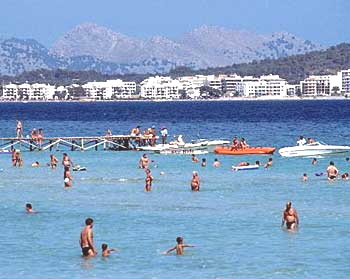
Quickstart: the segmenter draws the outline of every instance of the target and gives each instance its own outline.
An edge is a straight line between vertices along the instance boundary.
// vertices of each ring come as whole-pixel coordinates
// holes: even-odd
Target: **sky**
[[[233,29],[242,29],[262,34],[284,31],[292,33],[302,38],[327,46],[350,41],[350,0],[0,0],[0,37],[32,38],[49,47],[62,35],[79,24],[89,22],[105,26],[117,32],[140,38],[146,38],[159,35],[174,39],[202,25],[209,25],[225,27]]]

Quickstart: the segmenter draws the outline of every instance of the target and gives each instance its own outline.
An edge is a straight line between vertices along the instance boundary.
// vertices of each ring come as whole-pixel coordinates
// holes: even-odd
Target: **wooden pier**
[[[119,135],[111,136],[99,136],[77,137],[60,137],[44,138],[40,141],[30,138],[0,138],[0,150],[14,150],[16,149],[32,151],[59,150],[81,151],[96,150],[114,150],[118,151],[127,150],[134,150],[135,148],[134,142],[139,142],[145,139],[141,136]]]

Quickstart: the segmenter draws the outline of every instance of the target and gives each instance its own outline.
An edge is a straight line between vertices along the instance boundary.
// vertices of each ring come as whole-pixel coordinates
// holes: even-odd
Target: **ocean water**
[[[311,165],[311,158],[283,158],[276,153],[272,156],[274,165],[267,170],[232,172],[230,166],[241,161],[266,162],[270,156],[222,156],[210,154],[198,156],[207,160],[207,167],[192,163],[189,155],[149,155],[153,161],[151,168],[154,180],[151,194],[143,192],[145,173],[137,167],[141,152],[118,152],[108,151],[68,152],[73,161],[87,168],[86,172],[72,172],[74,183],[71,189],[63,188],[63,171],[60,164],[56,171],[46,167],[30,168],[33,161],[48,162],[50,152],[23,152],[24,168],[12,168],[10,155],[0,155],[0,209],[1,232],[0,278],[277,278],[350,278],[350,181],[328,182],[324,176],[315,176],[315,173],[324,172],[330,160],[334,161],[340,172],[350,172],[350,163],[345,160],[350,154],[318,158],[318,165]],[[46,137],[104,135],[108,127],[115,134],[128,133],[136,124],[146,128],[152,125],[167,127],[171,138],[182,133],[188,141],[195,138],[230,139],[235,135],[246,138],[250,145],[280,147],[294,145],[298,136],[312,137],[330,144],[350,145],[350,101],[314,101],[171,102],[60,103],[0,103],[0,137],[14,137],[16,118],[22,120],[26,136],[34,128],[43,128]],[[99,255],[92,259],[82,259],[78,239],[86,217],[94,218],[94,236]],[[280,228],[282,212],[287,200],[292,201],[300,216],[300,229],[293,234]],[[163,251],[175,245],[176,236],[183,236],[186,242],[197,246],[186,250],[184,256],[162,255]],[[201,192],[193,193],[189,190],[191,172],[197,170],[201,179]],[[102,242],[120,251],[102,259],[100,249]],[[24,212],[25,202],[31,202],[38,213],[29,215]],[[221,168],[211,167],[215,157],[221,161]],[[52,151],[57,158],[62,159],[63,149]],[[308,173],[309,181],[304,184],[300,179],[303,173]]]

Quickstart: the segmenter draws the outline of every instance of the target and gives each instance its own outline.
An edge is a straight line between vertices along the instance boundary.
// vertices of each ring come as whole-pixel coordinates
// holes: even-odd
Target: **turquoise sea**
[[[0,154],[0,218],[1,222],[0,255],[0,278],[231,278],[350,278],[350,180],[331,183],[323,176],[314,175],[325,170],[332,159],[341,173],[350,171],[350,163],[345,160],[348,154],[318,158],[318,165],[311,165],[311,158],[283,158],[276,153],[272,156],[274,164],[268,169],[235,172],[231,171],[231,165],[244,161],[265,163],[270,156],[222,156],[210,154],[198,156],[207,160],[207,167],[192,163],[189,155],[163,155],[149,154],[154,181],[151,194],[143,192],[145,173],[137,167],[142,152],[135,151],[122,152],[110,151],[68,152],[74,163],[87,167],[86,172],[72,172],[74,183],[71,189],[63,188],[63,170],[61,164],[56,171],[47,167],[31,168],[31,162],[38,161],[43,164],[49,161],[49,152],[23,152],[24,168],[11,167],[11,155]],[[200,138],[219,139],[230,139],[235,135],[246,138],[250,145],[282,147],[294,145],[298,136],[312,137],[330,144],[350,145],[350,101],[248,101],[226,102],[126,102],[102,103],[0,103],[0,137],[14,136],[16,119],[22,119],[26,136],[34,128],[43,128],[46,137],[103,135],[108,127],[115,134],[129,133],[132,127],[141,124],[142,128],[167,126],[170,136],[184,135],[185,140]],[[94,218],[94,236],[99,255],[91,259],[82,259],[78,239],[86,217]],[[282,210],[290,199],[300,216],[300,228],[295,234],[281,229]],[[184,256],[162,255],[163,251],[175,245],[176,236],[183,236],[185,241],[197,247],[186,249]],[[201,193],[190,192],[191,172],[197,170],[201,179]],[[119,250],[108,258],[101,258],[101,243],[106,243]],[[32,203],[38,214],[26,214],[24,208],[27,202]],[[64,147],[52,152],[60,161]],[[215,157],[222,163],[220,168],[211,167]],[[308,173],[309,182],[301,182],[302,173]]]

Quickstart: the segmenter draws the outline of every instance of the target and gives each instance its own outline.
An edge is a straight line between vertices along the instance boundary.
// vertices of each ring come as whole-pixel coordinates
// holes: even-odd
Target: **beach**
[[[30,163],[38,161],[44,165],[49,161],[50,152],[22,152],[24,168],[11,168],[11,155],[0,154],[0,217],[2,221],[1,257],[2,265],[0,278],[200,278],[347,278],[350,273],[348,262],[349,252],[350,181],[338,180],[330,184],[325,177],[314,175],[326,170],[331,159],[341,172],[349,172],[350,164],[345,159],[349,154],[317,158],[317,165],[311,165],[311,158],[285,158],[278,155],[222,156],[211,153],[197,156],[207,160],[206,168],[191,162],[191,155],[163,155],[148,153],[153,162],[150,166],[154,179],[151,193],[144,193],[145,172],[137,167],[143,152],[131,151],[103,151],[71,152],[62,146],[51,152],[60,160],[56,171],[47,167],[31,168]],[[212,139],[230,139],[234,136],[245,137],[250,145],[281,147],[294,145],[299,135],[309,136],[330,144],[349,145],[350,106],[344,100],[316,100],[312,102],[301,100],[297,102],[274,101],[208,102],[133,102],[55,103],[0,103],[0,137],[14,136],[16,119],[21,119],[26,136],[33,127],[44,129],[44,136],[80,136],[103,135],[109,127],[114,134],[125,134],[138,124],[144,129],[155,125],[158,132],[163,125],[169,130],[169,141],[181,133],[187,142],[198,137]],[[95,258],[82,259],[78,239],[86,217],[94,218],[94,240],[99,253]],[[289,199],[298,211],[300,219],[300,229],[293,233],[281,229],[282,210]],[[73,188],[63,187],[63,169],[60,163],[63,152],[67,152],[75,163],[85,167],[87,171],[73,172]],[[265,163],[272,156],[274,165],[268,169],[235,172],[230,169],[232,165],[244,161]],[[187,249],[184,256],[162,255],[163,251],[174,245],[178,235],[197,247]],[[201,179],[201,191],[197,193],[190,192],[191,171],[197,171]],[[107,258],[100,257],[102,242],[120,250]],[[32,203],[38,214],[25,214],[24,207],[27,202]],[[221,167],[215,169],[212,165],[216,157],[221,163]],[[309,176],[309,182],[300,182],[304,172]]]

